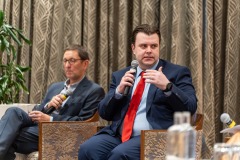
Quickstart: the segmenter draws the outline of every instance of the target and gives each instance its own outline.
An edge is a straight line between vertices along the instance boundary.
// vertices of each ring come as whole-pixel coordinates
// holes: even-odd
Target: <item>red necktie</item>
[[[143,73],[145,72],[141,72],[141,78],[135,90],[131,100],[126,114],[124,120],[123,124],[122,137],[122,142],[129,140],[132,134],[132,130],[134,122],[136,115],[136,113],[138,109],[139,103],[140,105],[141,100],[145,85],[145,79],[143,77]]]

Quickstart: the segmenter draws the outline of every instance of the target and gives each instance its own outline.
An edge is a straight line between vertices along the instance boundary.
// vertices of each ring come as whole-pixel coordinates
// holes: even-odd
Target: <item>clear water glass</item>
[[[240,145],[233,145],[235,144],[231,145],[232,155],[232,160],[240,160]]]
[[[214,151],[213,160],[232,160],[232,145],[224,143],[216,143],[214,146]]]

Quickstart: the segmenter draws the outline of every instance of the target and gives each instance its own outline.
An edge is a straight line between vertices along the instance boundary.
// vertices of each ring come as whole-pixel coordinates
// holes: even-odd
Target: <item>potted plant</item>
[[[22,45],[22,40],[28,44],[30,45],[31,43],[22,33],[19,29],[17,29],[6,22],[4,15],[4,11],[0,10],[0,104],[18,103],[19,101],[19,91],[23,91],[28,94],[29,93],[27,88],[25,84],[24,72],[30,71],[30,67],[20,66],[22,65],[17,64],[16,59],[17,61],[17,47],[21,47]],[[3,62],[3,55],[5,60]]]

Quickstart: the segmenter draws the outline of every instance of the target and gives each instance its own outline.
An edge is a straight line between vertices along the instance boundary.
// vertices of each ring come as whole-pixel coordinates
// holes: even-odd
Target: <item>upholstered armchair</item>
[[[141,133],[141,160],[165,160],[167,134],[166,130],[143,130]],[[198,160],[202,159],[201,155],[203,136],[202,128],[203,122],[203,115],[201,114],[197,114],[192,117],[192,126],[194,126],[197,131],[196,140],[196,150],[195,148],[196,155],[196,159]]]
[[[33,152],[29,154],[24,154],[16,153],[16,160],[50,160],[48,159],[68,160],[66,159],[72,160],[76,159],[77,160],[77,156],[80,144],[84,142],[84,141],[92,136],[97,132],[99,120],[99,116],[97,112],[96,112],[93,117],[85,121],[67,121],[47,122],[43,122],[39,123],[39,151]],[[35,106],[34,104],[28,105],[22,105],[20,106],[16,104],[13,106],[18,106],[25,110],[26,112],[31,110]],[[7,107],[2,107],[0,111],[2,116],[4,114],[5,110],[14,105],[7,105]]]
[[[98,113],[96,113],[93,117],[86,121],[76,121],[68,122],[70,121],[64,122],[66,121],[56,122],[44,122],[40,123],[39,128],[39,159],[42,160],[56,159],[61,160],[68,160],[66,159],[72,160],[76,159],[77,160],[78,152],[80,144],[82,143],[92,136],[96,133],[98,128],[99,118]]]

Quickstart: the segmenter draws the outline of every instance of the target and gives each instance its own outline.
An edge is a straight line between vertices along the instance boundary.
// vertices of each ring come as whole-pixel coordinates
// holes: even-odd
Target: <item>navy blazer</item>
[[[97,110],[97,106],[99,102],[103,99],[105,94],[103,88],[96,84],[86,78],[88,77],[84,77],[80,83],[78,85],[72,94],[62,108],[60,109],[59,114],[56,114],[52,113],[51,116],[53,117],[53,121],[81,121],[86,120],[93,116],[94,114]],[[45,97],[42,102],[35,110],[44,111],[44,107],[52,98],[54,96],[60,93],[64,87],[64,82],[59,82],[51,85],[48,90]]]
[[[161,65],[163,68],[162,70],[165,75],[173,84],[172,93],[170,96],[166,96],[163,91],[156,87],[155,85],[151,84],[149,90],[147,98],[146,111],[146,117],[148,121],[154,129],[166,129],[172,125],[173,125],[173,116],[174,112],[179,111],[190,111],[192,115],[196,112],[197,108],[197,100],[194,87],[192,81],[190,71],[187,67],[176,65],[164,60],[160,59],[156,69],[157,71]],[[104,119],[112,122],[112,124],[102,129],[99,133],[106,132],[111,135],[116,135],[118,130],[121,125],[127,111],[129,103],[131,99],[131,94],[125,97],[124,96],[120,99],[115,99],[115,93],[116,89],[125,73],[131,68],[127,66],[127,68],[117,71],[112,74],[112,81],[110,85],[110,89],[108,93],[103,100],[99,103],[98,108],[100,116]],[[130,93],[133,91],[130,89]]]

